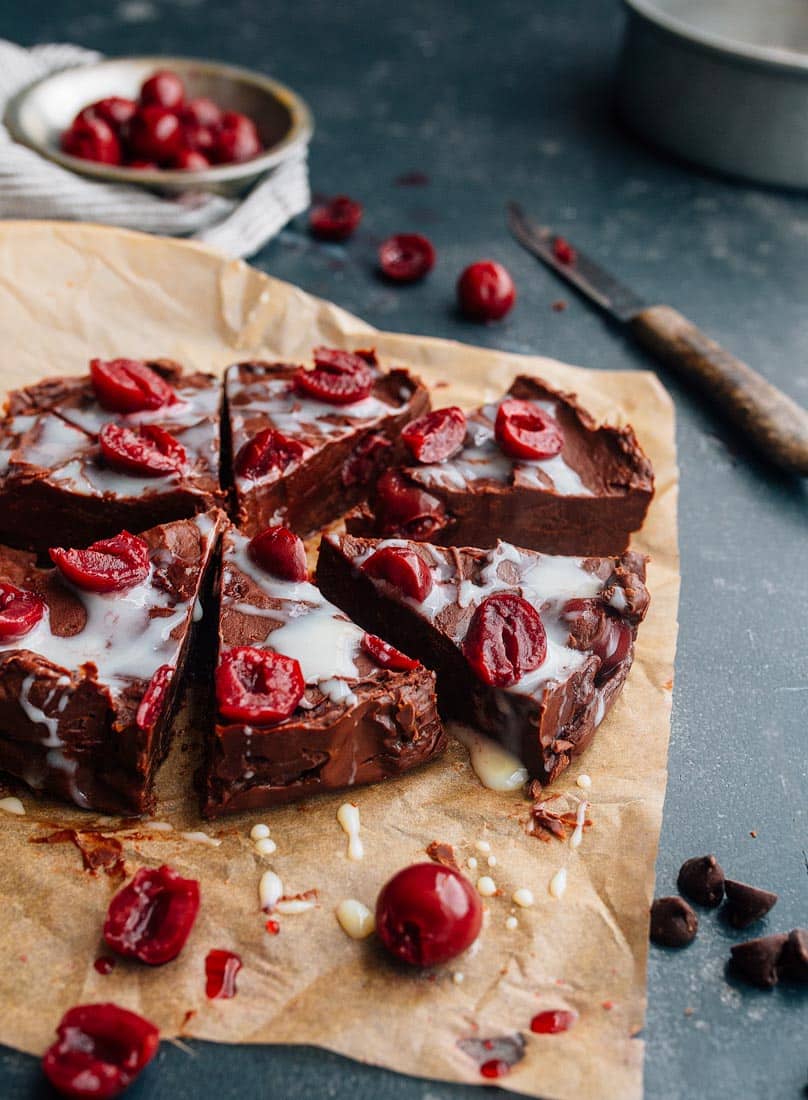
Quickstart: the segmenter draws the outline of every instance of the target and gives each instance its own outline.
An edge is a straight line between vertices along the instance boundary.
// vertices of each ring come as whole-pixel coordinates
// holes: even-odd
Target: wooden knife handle
[[[721,412],[771,461],[786,470],[804,477],[808,476],[808,412],[744,363],[707,336],[684,316],[670,307],[660,305],[646,308],[629,323],[636,339],[663,362],[693,382],[714,399]]]

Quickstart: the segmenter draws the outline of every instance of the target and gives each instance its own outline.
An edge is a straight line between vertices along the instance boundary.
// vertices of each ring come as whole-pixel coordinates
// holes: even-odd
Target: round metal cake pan
[[[629,15],[618,71],[618,107],[626,123],[647,141],[686,159],[722,173],[772,185],[808,189],[808,0],[624,0]]]

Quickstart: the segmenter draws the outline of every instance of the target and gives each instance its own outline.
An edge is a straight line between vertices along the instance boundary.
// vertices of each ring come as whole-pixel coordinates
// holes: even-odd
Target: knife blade
[[[535,221],[513,200],[507,204],[507,224],[516,241],[613,318],[660,361],[702,390],[711,400],[715,408],[738,428],[770,462],[790,473],[808,478],[808,412],[741,360],[732,355],[675,309],[664,305],[650,305],[584,253],[564,240],[565,248],[557,246],[561,238]]]

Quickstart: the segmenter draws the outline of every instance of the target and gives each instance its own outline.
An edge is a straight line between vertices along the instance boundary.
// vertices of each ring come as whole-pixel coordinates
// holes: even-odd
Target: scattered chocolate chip
[[[459,872],[459,868],[452,845],[443,842],[433,841],[426,847],[426,853],[431,861]]]
[[[782,952],[779,965],[779,976],[785,980],[808,983],[808,930],[799,928],[791,931]]]
[[[737,944],[731,948],[731,964],[733,972],[742,979],[761,988],[771,988],[778,983],[778,965],[789,936],[783,932]]]
[[[778,898],[777,894],[743,883],[727,879],[724,884],[726,903],[723,913],[734,928],[743,929],[765,916],[775,904]]]
[[[677,887],[682,894],[699,904],[711,908],[717,907],[723,898],[725,886],[724,873],[713,854],[686,860],[680,868],[677,880]]]
[[[694,911],[682,898],[671,896],[655,899],[651,907],[650,938],[654,943],[670,947],[683,947],[692,942],[698,930],[698,919]]]

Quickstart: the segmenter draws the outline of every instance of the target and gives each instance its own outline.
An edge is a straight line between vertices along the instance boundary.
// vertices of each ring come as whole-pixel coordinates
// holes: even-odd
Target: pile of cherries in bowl
[[[223,109],[209,97],[187,98],[185,86],[179,75],[169,70],[160,70],[144,81],[137,100],[111,96],[84,107],[61,137],[61,149],[71,156],[104,164],[145,170],[166,169],[194,172],[218,165],[244,162],[257,156],[263,150],[255,123],[247,115]]]

